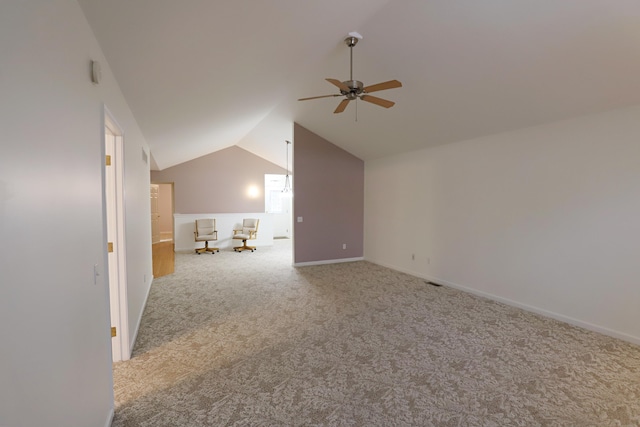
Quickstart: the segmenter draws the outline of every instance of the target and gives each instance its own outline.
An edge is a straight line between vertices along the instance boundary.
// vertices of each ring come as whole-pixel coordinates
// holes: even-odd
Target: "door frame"
[[[116,328],[116,336],[111,338],[112,354],[113,361],[129,360],[131,355],[129,338],[128,306],[126,264],[126,247],[124,181],[124,133],[121,127],[106,106],[104,106],[104,120],[103,133],[105,153],[111,155],[111,163],[113,170],[113,181],[107,180],[106,163],[105,164],[105,197],[106,231],[108,242],[113,242],[113,254],[107,253],[108,264],[106,268],[109,292],[111,326]],[[111,149],[107,143],[107,130],[114,135],[114,143]],[[106,191],[110,184],[112,191]]]

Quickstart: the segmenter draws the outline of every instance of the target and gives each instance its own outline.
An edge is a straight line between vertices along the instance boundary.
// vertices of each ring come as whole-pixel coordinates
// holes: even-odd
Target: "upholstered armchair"
[[[210,252],[215,253],[217,250],[219,253],[219,249],[215,247],[208,247],[208,242],[217,240],[216,219],[197,219],[195,222],[195,229],[194,236],[196,242],[205,242],[204,248],[196,248],[195,251],[198,255],[204,252]]]
[[[234,247],[234,251],[240,252],[245,250],[249,250],[252,252],[257,249],[255,246],[247,246],[247,240],[251,240],[256,239],[258,230],[259,219],[243,219],[242,229],[234,229],[233,232],[234,232],[233,239],[242,240],[243,245],[241,246]]]

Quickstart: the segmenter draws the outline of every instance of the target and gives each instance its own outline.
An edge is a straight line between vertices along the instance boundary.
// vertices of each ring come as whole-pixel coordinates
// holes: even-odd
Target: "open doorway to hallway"
[[[153,276],[157,278],[173,273],[175,268],[175,254],[174,229],[174,183],[152,183],[150,191],[151,215]]]

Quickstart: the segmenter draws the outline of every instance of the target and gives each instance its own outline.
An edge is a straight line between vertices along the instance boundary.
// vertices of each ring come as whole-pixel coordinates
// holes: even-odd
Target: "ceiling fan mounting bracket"
[[[360,39],[354,36],[350,36],[346,38],[345,39],[344,41],[346,45],[351,48],[357,44],[359,40]]]

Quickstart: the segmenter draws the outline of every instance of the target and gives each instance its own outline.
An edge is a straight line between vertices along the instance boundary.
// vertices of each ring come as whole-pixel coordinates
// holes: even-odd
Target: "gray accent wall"
[[[224,213],[265,212],[264,191],[264,174],[286,174],[285,169],[251,153],[237,146],[233,146],[160,171],[151,171],[151,182],[174,182],[175,213],[189,214],[198,213]],[[259,193],[255,196],[249,195],[248,190],[252,187],[257,188]],[[285,154],[283,146],[283,159]]]
[[[363,257],[364,201],[364,161],[356,157],[296,123],[294,127],[293,155],[294,211],[294,260],[295,264],[316,262],[345,260]],[[303,222],[298,222],[301,216]]]

